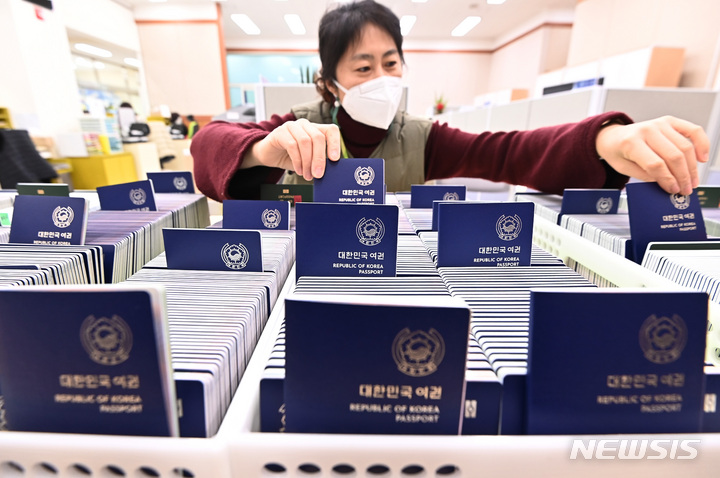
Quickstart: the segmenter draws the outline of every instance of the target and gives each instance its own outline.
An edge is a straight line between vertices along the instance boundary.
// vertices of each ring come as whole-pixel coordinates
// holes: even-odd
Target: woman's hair
[[[333,93],[329,91],[326,85],[332,83],[336,78],[336,71],[338,63],[343,55],[351,46],[359,41],[363,27],[370,23],[387,32],[393,39],[403,63],[402,43],[403,39],[398,17],[387,7],[379,4],[372,0],[363,0],[348,3],[327,11],[321,19],[319,27],[319,53],[322,67],[315,82],[317,90],[325,100],[332,103],[335,99]]]

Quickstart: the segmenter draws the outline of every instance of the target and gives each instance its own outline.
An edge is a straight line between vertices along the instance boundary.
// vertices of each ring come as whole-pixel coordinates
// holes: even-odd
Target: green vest
[[[371,157],[385,159],[385,180],[388,192],[403,191],[409,191],[412,184],[423,184],[425,180],[425,147],[432,123],[429,119],[411,116],[399,111],[393,120],[386,137],[372,153]],[[332,124],[331,105],[323,100],[299,105],[291,109],[296,118],[304,118],[313,123],[326,124]],[[282,182],[286,184],[311,184],[299,175],[292,173],[285,173]]]

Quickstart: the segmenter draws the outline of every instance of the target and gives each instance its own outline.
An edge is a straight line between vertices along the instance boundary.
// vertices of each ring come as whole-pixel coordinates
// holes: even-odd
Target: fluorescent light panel
[[[497,5],[502,4],[506,1],[504,0],[487,0],[487,4],[493,5]]]
[[[112,53],[110,51],[84,43],[77,43],[73,46],[78,50],[82,52],[105,58],[109,58],[112,57]]]
[[[284,17],[286,23],[290,29],[293,34],[298,35],[304,35],[306,32],[306,30],[303,23],[298,14],[286,14]]]
[[[139,60],[135,58],[128,57],[123,60],[125,64],[135,67],[138,67],[139,69],[140,64]]]
[[[232,14],[231,18],[246,34],[251,35],[259,35],[260,31],[259,27],[250,19],[248,15],[244,14]]]
[[[404,37],[410,32],[415,23],[418,18],[414,15],[405,15],[400,18],[401,33]]]
[[[451,33],[452,36],[457,37],[463,36],[473,29],[476,25],[480,23],[482,17],[474,16],[467,16]]]

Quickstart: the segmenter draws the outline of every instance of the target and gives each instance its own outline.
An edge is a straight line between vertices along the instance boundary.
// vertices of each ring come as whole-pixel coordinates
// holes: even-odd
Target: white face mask
[[[355,86],[347,90],[336,81],[335,83],[345,94],[342,105],[351,118],[361,123],[383,129],[388,128],[397,112],[403,94],[401,78],[393,76],[381,76]]]

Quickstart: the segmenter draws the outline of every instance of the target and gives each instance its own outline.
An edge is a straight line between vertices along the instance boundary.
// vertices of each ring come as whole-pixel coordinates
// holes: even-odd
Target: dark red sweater
[[[595,145],[596,136],[604,123],[612,119],[631,124],[631,119],[622,113],[610,112],[574,123],[523,131],[473,134],[436,122],[432,125],[425,148],[425,180],[455,177],[471,177],[524,186],[550,193],[561,194],[565,188],[623,188],[629,177],[617,173],[598,157]],[[291,113],[281,117],[274,114],[269,121],[242,124],[216,121],[204,126],[194,137],[191,144],[195,179],[198,189],[210,198],[220,201],[227,199],[257,199],[260,195],[260,185],[264,183],[277,183],[284,171],[276,168],[258,167],[239,170],[243,156],[253,143],[263,138],[279,125],[297,119]],[[337,119],[346,145],[353,157],[368,157],[385,135],[385,131],[355,122],[341,109]]]

